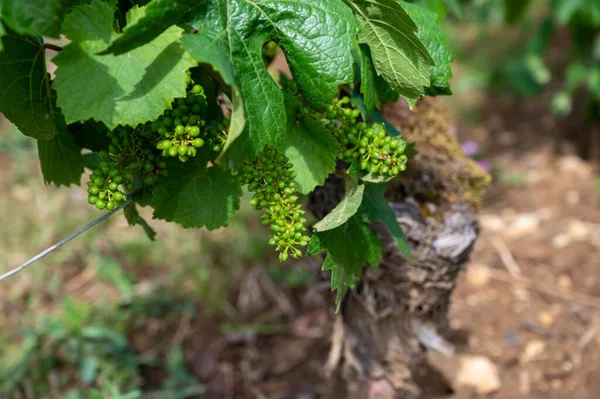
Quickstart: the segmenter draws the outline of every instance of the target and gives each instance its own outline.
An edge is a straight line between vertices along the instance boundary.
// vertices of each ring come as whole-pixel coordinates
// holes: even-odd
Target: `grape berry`
[[[303,218],[304,212],[297,202],[298,198],[295,194],[295,185],[292,181],[295,177],[295,172],[291,171],[292,164],[288,163],[288,158],[275,149],[265,148],[254,161],[243,165],[244,182],[248,185],[248,190],[255,193],[249,204],[258,210],[265,209],[262,223],[270,226],[270,230],[273,236],[268,243],[273,246],[280,252],[279,258],[282,262],[286,260],[290,254],[296,259],[302,257],[302,251],[295,246],[303,247],[308,245],[311,238],[305,235],[306,229],[305,224],[307,220]]]

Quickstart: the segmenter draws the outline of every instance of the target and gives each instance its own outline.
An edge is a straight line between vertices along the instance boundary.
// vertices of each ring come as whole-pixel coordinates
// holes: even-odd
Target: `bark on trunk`
[[[454,347],[444,338],[449,334],[448,313],[451,295],[458,275],[465,268],[478,232],[477,213],[484,191],[490,180],[488,175],[473,161],[464,155],[456,139],[450,132],[447,120],[434,100],[422,100],[413,112],[400,104],[386,104],[383,113],[409,141],[415,142],[419,153],[410,163],[404,176],[388,186],[388,199],[412,247],[414,261],[408,261],[397,249],[393,241],[383,226],[376,224],[372,227],[383,239],[384,259],[379,269],[365,268],[361,281],[344,299],[340,312],[335,317],[330,356],[326,368],[332,379],[330,398],[411,398],[430,397],[448,390],[440,376],[438,385],[434,383],[435,371],[427,364],[426,351],[432,349],[451,354]],[[338,195],[335,182],[331,182],[312,199],[313,210],[318,214],[335,205]]]

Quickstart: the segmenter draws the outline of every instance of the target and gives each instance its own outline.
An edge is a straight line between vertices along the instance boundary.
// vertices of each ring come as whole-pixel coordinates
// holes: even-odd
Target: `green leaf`
[[[155,230],[147,223],[145,219],[140,216],[138,210],[137,212],[136,203],[132,202],[124,208],[124,214],[130,226],[140,225],[143,229],[147,236],[151,241],[155,241],[156,234],[157,234]]]
[[[353,9],[362,26],[362,30],[358,36],[359,43],[367,44],[370,48],[376,71],[389,83],[394,90],[407,99],[410,105],[414,105],[417,99],[425,94],[425,87],[430,86],[430,67],[436,65],[427,50],[416,34],[418,28],[397,0],[345,0]]]
[[[154,218],[177,222],[186,228],[193,227],[206,227],[211,230],[227,225],[238,208],[242,191],[239,183],[230,173],[215,166],[207,169],[206,160],[196,158],[185,163],[175,161],[169,165],[169,176],[158,181],[154,187],[151,205],[155,210]]]
[[[503,0],[504,10],[504,14],[505,20],[508,24],[512,24],[518,21],[522,16],[525,10],[528,6],[531,0]]]
[[[383,101],[381,92],[378,83],[383,79],[376,73],[375,69],[369,48],[365,45],[360,45],[361,53],[361,74],[360,91],[364,97],[364,105],[366,109],[366,117],[369,117],[375,108],[380,109]]]
[[[121,55],[131,51],[139,47],[150,43],[174,25],[180,24],[190,21],[195,15],[205,10],[205,0],[152,0],[146,6],[146,11],[144,16],[135,22],[129,22],[122,35],[115,39],[102,53],[107,54]]]
[[[331,290],[338,290],[336,301],[338,305],[345,294],[361,277],[363,264],[368,263],[373,267],[378,267],[381,259],[381,242],[377,236],[361,219],[359,215],[355,215],[342,225],[335,229],[317,233],[313,236],[308,251],[309,256],[325,250],[329,251],[322,270],[332,270]]]
[[[360,212],[365,214],[370,222],[377,220],[381,220],[387,227],[395,242],[399,249],[409,260],[413,260],[410,246],[401,228],[398,223],[394,212],[389,205],[385,198],[386,184],[366,184],[366,188],[363,201],[361,207]]]
[[[79,365],[79,374],[82,381],[85,385],[89,385],[96,379],[98,367],[98,363],[96,358],[90,355],[84,356]]]
[[[38,147],[38,154],[43,177],[46,184],[52,183],[58,186],[64,185],[79,184],[84,168],[85,161],[81,153],[81,148],[75,142],[72,135],[65,131],[60,130],[57,135],[49,139],[40,139],[37,141]]]
[[[114,329],[99,325],[89,325],[81,328],[81,335],[85,338],[93,340],[103,340],[108,342],[120,349],[124,349],[127,348],[127,339],[125,335],[119,331]]]
[[[230,57],[229,46],[227,32],[227,13],[225,9],[226,5],[223,1],[208,1],[206,12],[200,17],[190,23],[198,32],[193,34],[185,34],[180,41],[182,45],[198,62],[210,64],[221,76],[226,83],[230,85],[235,84],[235,78],[233,66]]]
[[[286,103],[288,107],[288,134],[287,132],[285,154],[293,165],[293,171],[297,174],[294,180],[300,193],[307,194],[313,191],[315,187],[323,185],[329,174],[335,171],[336,167],[335,157],[340,150],[339,142],[325,127],[321,121],[315,120],[304,115],[297,121],[295,116],[297,111],[296,98],[286,93]]]
[[[11,29],[20,34],[35,36],[47,36],[58,37],[60,29],[61,16],[57,12],[58,0],[4,0],[0,2],[0,14],[3,20]]]
[[[61,26],[64,16],[70,12],[74,6],[89,3],[90,0],[0,0],[0,15],[5,23],[14,31],[19,34],[34,36],[44,36],[58,38],[60,33]],[[114,5],[115,0],[103,0]]]
[[[62,32],[72,41],[53,60],[58,67],[53,85],[58,94],[58,104],[69,123],[81,120],[93,119],[104,122],[111,130],[119,124],[133,126],[158,118],[166,109],[170,109],[174,97],[185,97],[185,71],[195,65],[195,61],[177,44],[183,30],[174,26],[165,31],[153,41],[126,54],[117,56],[96,54],[114,39],[120,36],[113,31],[113,8],[99,0],[93,0],[90,4],[76,7],[65,19]],[[126,15],[131,23],[144,16],[144,8],[133,7]]]
[[[3,41],[1,40],[2,38],[5,34],[6,33],[3,25],[1,21],[0,22],[0,52],[2,52],[3,48]]]
[[[435,13],[436,13],[436,20],[439,24],[443,21],[447,13],[445,1],[443,0],[421,0],[419,3],[420,6],[425,8]]]
[[[586,0],[554,0],[552,6],[552,11],[559,23],[564,24],[568,23],[575,14],[580,7],[584,4]]]
[[[27,36],[20,36],[8,29],[7,33],[2,39],[3,50],[0,54],[0,111],[25,135],[38,139],[47,139],[56,136],[64,123],[64,119],[56,108],[55,101],[55,94],[50,88],[50,79],[46,71],[44,50],[41,39]]]
[[[362,202],[365,189],[365,184],[359,185],[356,179],[348,177],[346,180],[346,191],[345,195],[337,206],[327,215],[323,219],[313,226],[314,230],[318,232],[321,232],[334,229],[340,226],[356,214]]]
[[[340,0],[316,0],[308,2],[291,2],[287,0],[272,0],[255,3],[248,0],[230,0],[225,7],[209,3],[209,12],[204,20],[200,19],[193,23],[206,34],[187,35],[184,44],[198,56],[194,48],[202,49],[206,36],[218,38],[209,48],[210,54],[199,55],[199,60],[203,61],[210,55],[217,53],[219,57],[213,58],[213,66],[226,76],[229,67],[223,55],[227,53],[245,105],[246,130],[232,145],[227,158],[235,164],[241,163],[243,157],[251,157],[257,154],[266,146],[284,149],[286,133],[286,113],[283,94],[268,72],[264,63],[262,51],[265,43],[273,41],[281,47],[287,58],[291,72],[298,84],[300,92],[314,109],[323,109],[330,104],[339,84],[350,82],[353,77],[353,61],[351,52],[354,35],[358,32],[359,26],[350,9]],[[227,39],[226,45],[222,37]]]
[[[431,83],[426,90],[426,94],[431,96],[440,95],[447,95],[451,94],[449,80],[452,76],[450,64],[454,58],[447,46],[448,37],[442,28],[436,21],[437,15],[426,9],[415,4],[407,3],[403,2],[402,5],[419,28],[417,36],[425,46],[427,50],[435,62],[435,66],[432,66],[430,75]]]
[[[230,155],[228,151],[232,144],[243,134],[246,124],[243,101],[238,89],[234,86],[233,91],[232,107],[233,105],[230,124],[226,142],[223,146],[221,153],[217,159],[217,163],[221,160],[225,154]]]
[[[369,172],[360,176],[360,179],[365,182],[374,183],[383,183],[388,182],[394,178],[394,176],[386,176],[377,174],[373,174]]]

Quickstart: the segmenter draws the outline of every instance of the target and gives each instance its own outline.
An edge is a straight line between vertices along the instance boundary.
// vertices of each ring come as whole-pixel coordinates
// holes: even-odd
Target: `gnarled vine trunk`
[[[409,261],[399,251],[384,227],[374,223],[372,227],[382,238],[384,251],[382,263],[377,270],[365,268],[361,281],[345,298],[334,323],[331,351],[326,368],[332,378],[330,398],[424,398],[434,387],[431,373],[435,373],[426,362],[426,351],[432,349],[451,354],[454,348],[444,338],[449,333],[448,312],[452,293],[458,275],[465,268],[478,233],[477,213],[484,191],[489,183],[489,176],[473,161],[464,155],[457,141],[449,131],[448,122],[434,100],[422,100],[412,112],[400,104],[386,104],[383,114],[410,141],[415,142],[419,153],[410,163],[404,175],[388,186],[388,198],[400,224],[412,247],[414,260]],[[323,207],[323,199],[328,193],[320,192],[312,202],[314,207]],[[335,190],[336,184],[325,186],[324,190]],[[315,209],[316,213],[323,212],[323,208]],[[420,383],[426,377],[428,382]]]

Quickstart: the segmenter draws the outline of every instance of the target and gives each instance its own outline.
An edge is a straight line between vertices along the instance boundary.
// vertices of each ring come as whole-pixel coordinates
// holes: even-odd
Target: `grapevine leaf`
[[[364,95],[365,116],[369,117],[374,108],[381,109],[382,103],[381,93],[377,85],[377,80],[382,79],[375,70],[368,46],[361,45],[361,77],[360,92]]]
[[[378,174],[374,174],[369,172],[362,175],[361,174],[360,179],[365,182],[374,183],[384,183],[389,181],[393,179],[395,177],[393,176],[386,176]]]
[[[85,162],[81,152],[81,148],[75,142],[72,135],[66,132],[66,125],[55,136],[49,139],[40,139],[37,141],[38,147],[38,152],[42,173],[46,184],[52,183],[58,186],[64,185],[79,184],[83,170]]]
[[[395,91],[407,99],[410,105],[414,105],[417,99],[425,94],[425,87],[430,86],[430,67],[434,65],[434,61],[423,44],[416,35],[418,28],[397,0],[345,0],[353,8],[363,30],[358,35],[359,42],[369,46],[377,73],[385,79]]]
[[[211,64],[227,84],[232,85],[235,83],[235,78],[233,66],[230,58],[229,45],[227,37],[226,4],[220,1],[209,1],[205,13],[190,23],[198,32],[194,34],[185,34],[180,41],[182,45],[198,62]]]
[[[181,48],[177,42],[183,30],[174,26],[165,31],[153,41],[126,54],[117,56],[96,54],[113,39],[119,37],[113,30],[113,8],[99,0],[93,0],[90,4],[75,7],[71,13],[64,18],[63,33],[72,41],[53,60],[58,67],[53,85],[58,94],[58,104],[69,123],[81,120],[93,119],[104,122],[111,130],[119,124],[133,126],[158,118],[171,104],[175,97],[185,97],[186,79],[185,71],[196,64],[194,60]],[[144,8],[133,7],[126,16],[131,23],[144,16]]]
[[[355,162],[351,164],[347,171],[348,176],[353,179],[356,180],[360,179],[359,178],[359,170],[356,162]]]
[[[337,206],[327,215],[323,219],[313,226],[315,231],[320,232],[331,230],[340,226],[356,214],[362,202],[365,189],[365,184],[359,185],[356,179],[348,178],[346,180],[346,191],[345,195]]]
[[[447,95],[451,94],[449,80],[452,76],[450,64],[454,58],[447,46],[448,37],[442,28],[436,21],[436,14],[418,5],[410,3],[402,3],[405,9],[419,28],[417,36],[425,46],[435,62],[435,66],[431,66],[431,84],[426,90],[426,94],[431,96],[440,95]]]
[[[246,123],[244,111],[244,105],[238,89],[235,86],[233,89],[233,96],[232,103],[233,107],[232,111],[230,124],[226,142],[223,146],[221,153],[217,159],[217,162],[221,160],[224,154],[227,154],[227,151],[234,141],[236,141],[244,131],[245,125]]]
[[[74,6],[82,4],[89,3],[89,0],[0,0],[0,15],[5,23],[14,31],[19,34],[35,36],[43,36],[57,38],[59,37],[61,25],[66,14],[69,13]],[[117,0],[103,0],[113,5]],[[0,37],[2,29],[0,26]]]
[[[254,3],[248,0],[231,0],[229,4],[228,27],[229,42],[233,61],[243,92],[245,86],[255,86],[254,82],[247,82],[253,78],[263,79],[268,73],[262,62],[262,45],[271,40],[277,43],[283,50],[287,57],[290,69],[299,86],[300,91],[311,106],[317,109],[323,109],[330,104],[339,84],[350,82],[353,77],[352,38],[359,30],[359,26],[350,9],[339,0],[316,0],[309,2],[290,2],[286,0],[273,0]],[[264,89],[256,89],[259,93]],[[331,43],[337,43],[334,48]]]
[[[294,180],[300,193],[307,194],[313,191],[315,187],[323,185],[329,174],[336,170],[335,156],[340,150],[339,143],[335,138],[325,127],[322,122],[303,115],[300,120],[296,121],[296,115],[297,107],[292,105],[296,100],[292,95],[286,95],[288,110],[288,134],[287,132],[285,154],[293,165],[293,171],[297,174]]]
[[[4,0],[0,2],[0,14],[4,22],[13,30],[17,33],[34,36],[39,36],[43,35],[47,36],[58,37],[60,29],[61,16],[58,12],[59,0],[30,0],[26,1],[20,0]]]
[[[146,11],[144,16],[135,22],[129,22],[122,35],[115,39],[101,54],[108,54],[121,55],[152,42],[171,27],[178,24],[188,22],[198,13],[205,11],[205,0],[152,0],[146,6]]]
[[[140,216],[138,210],[137,212],[136,203],[132,202],[124,208],[124,214],[130,226],[140,225],[143,229],[146,234],[151,241],[155,241],[155,238],[157,234],[155,230],[147,223],[145,219]]]
[[[201,41],[197,46],[201,50],[208,30],[213,30],[207,35],[219,39],[208,49],[219,54],[213,61],[213,66],[223,74],[229,68],[223,54],[228,55],[240,93],[245,100],[246,130],[233,144],[227,157],[235,164],[241,163],[243,156],[251,157],[259,153],[266,145],[282,149],[285,144],[286,132],[286,113],[283,94],[269,73],[264,63],[262,51],[264,43],[274,41],[282,48],[287,58],[290,69],[299,86],[299,90],[310,105],[316,109],[323,109],[330,104],[339,84],[350,82],[353,76],[352,41],[360,26],[349,9],[341,0],[316,0],[308,2],[291,2],[287,0],[269,0],[256,3],[248,0],[229,0],[226,7],[219,6],[215,0],[209,7],[222,15],[218,18],[210,16],[212,12],[206,14],[208,21],[200,19],[193,23],[206,34],[196,34],[187,36],[184,41],[186,47],[193,51],[192,41]],[[202,62],[209,54],[199,56]],[[226,45],[222,37],[227,39]]]
[[[352,277],[347,275],[345,269],[342,267],[340,267],[336,264],[331,255],[328,254],[325,259],[324,263],[321,270],[324,271],[331,271],[331,281],[330,283],[332,290],[337,290],[335,302],[337,305],[336,312],[339,311],[340,305],[341,307],[341,302],[348,289],[347,284],[348,281],[352,280]]]
[[[394,212],[385,199],[386,184],[366,184],[364,199],[361,207],[360,212],[365,214],[370,222],[377,220],[381,220],[387,227],[394,241],[400,250],[409,260],[413,259],[410,246],[401,228],[398,223]]]
[[[361,219],[357,214],[342,225],[335,229],[317,233],[313,236],[308,251],[308,255],[313,255],[327,249],[328,253],[324,266],[324,270],[332,270],[332,290],[338,290],[336,302],[338,306],[345,293],[361,278],[363,264],[368,263],[373,267],[377,267],[381,259],[381,242],[377,236]]]
[[[38,139],[48,139],[57,135],[63,122],[63,117],[55,107],[55,93],[51,90],[49,77],[46,72],[44,51],[41,40],[33,37],[17,35],[7,28],[7,35],[2,38],[2,42],[4,49],[0,54],[0,110],[23,134]]]
[[[198,156],[194,160],[184,163],[175,161],[169,167],[169,177],[161,179],[155,184],[151,204],[155,211],[154,218],[177,222],[186,228],[193,227],[206,227],[211,230],[227,225],[238,208],[242,191],[239,183],[230,173],[215,166],[206,168],[206,160]]]

